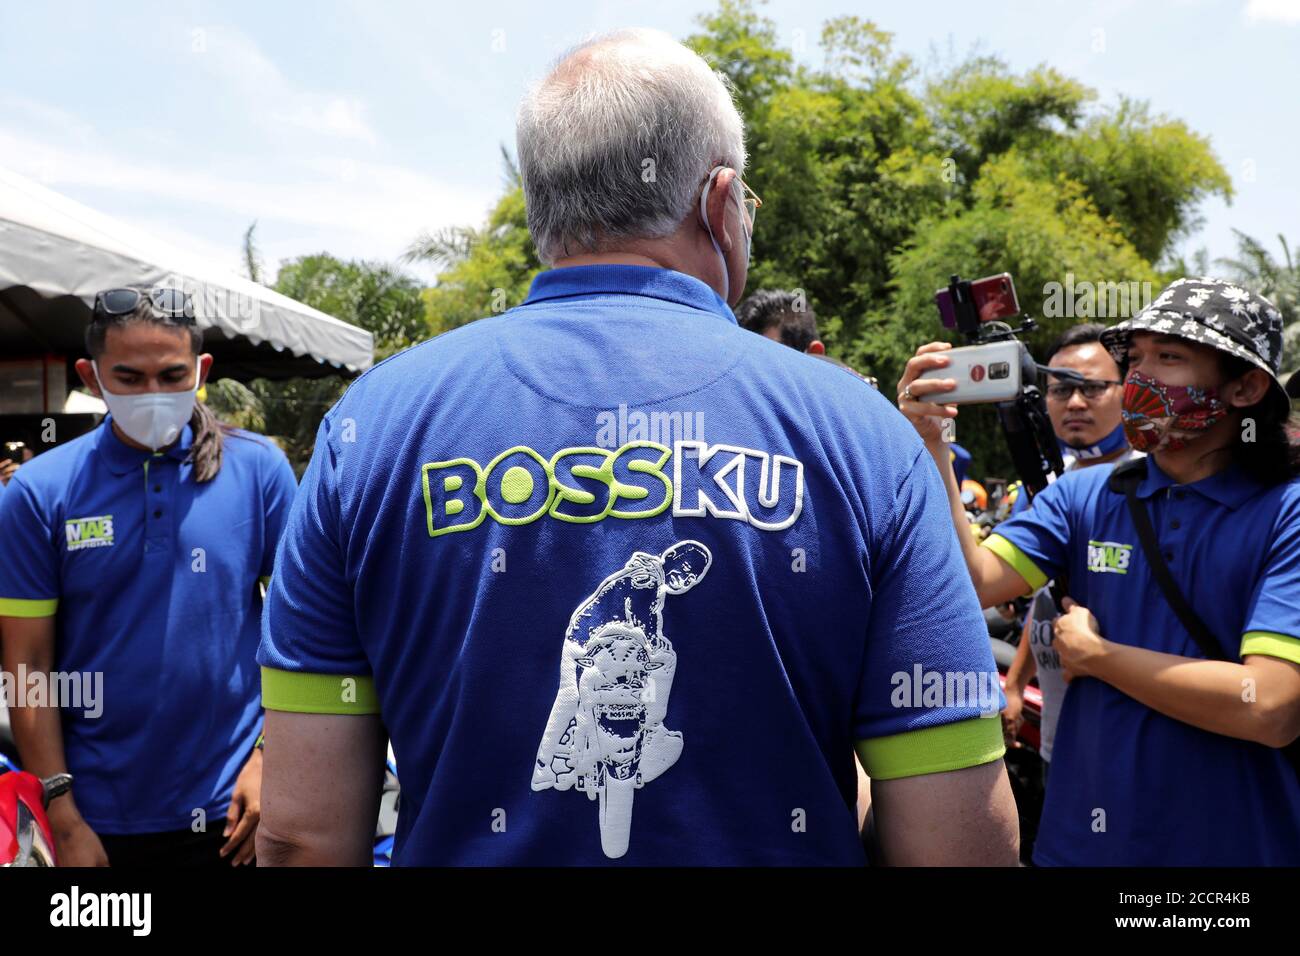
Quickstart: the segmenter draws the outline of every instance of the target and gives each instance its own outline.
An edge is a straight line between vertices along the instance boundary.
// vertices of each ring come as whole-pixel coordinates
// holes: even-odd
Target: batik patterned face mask
[[[1169,385],[1135,371],[1129,374],[1126,380],[1122,406],[1123,425],[1130,444],[1137,450],[1148,453],[1167,450],[1174,451],[1181,449],[1224,417],[1228,408],[1218,397],[1217,389]]]

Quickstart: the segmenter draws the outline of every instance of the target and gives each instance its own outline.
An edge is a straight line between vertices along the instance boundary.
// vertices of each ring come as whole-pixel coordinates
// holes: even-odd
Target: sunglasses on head
[[[192,323],[196,320],[191,296],[180,289],[161,287],[146,292],[132,288],[120,288],[103,291],[97,294],[94,304],[93,314],[95,321],[132,314],[147,299],[156,314],[176,321]]]

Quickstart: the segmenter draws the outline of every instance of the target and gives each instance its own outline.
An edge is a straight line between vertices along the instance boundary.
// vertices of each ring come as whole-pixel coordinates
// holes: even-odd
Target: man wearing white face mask
[[[261,604],[259,578],[269,577],[276,545],[296,486],[284,453],[264,439],[223,425],[195,396],[211,369],[188,295],[173,289],[113,289],[98,295],[78,372],[87,388],[104,399],[111,413],[97,430],[35,458],[14,478],[0,506],[0,535],[21,559],[0,566],[0,622],[4,671],[13,674],[70,674],[95,691],[93,700],[32,700],[10,710],[15,738],[24,767],[43,776],[70,771],[73,790],[52,802],[50,812],[60,865],[241,865],[252,860],[260,806],[262,716],[254,661]]]

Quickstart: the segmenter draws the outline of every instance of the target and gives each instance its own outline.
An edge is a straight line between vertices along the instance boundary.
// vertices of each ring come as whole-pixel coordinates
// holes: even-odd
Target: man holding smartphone
[[[1049,369],[1045,391],[1046,407],[1068,471],[1122,462],[1137,454],[1129,445],[1122,423],[1123,386],[1117,362],[1100,342],[1105,327],[1097,323],[1085,323],[1067,329],[1045,352]],[[1036,674],[1042,697],[1039,753],[1046,787],[1058,719],[1066,688],[1059,655],[1053,648],[1055,620],[1061,613],[1048,588],[1040,588],[1032,598],[1015,658],[1006,675],[1005,693],[1008,704],[1002,712],[1008,745],[1012,747],[1021,721],[1024,689]],[[1026,493],[1016,498],[1013,515],[1027,510],[1032,502]]]
[[[1140,314],[1106,331],[1101,340],[1126,373],[1122,412],[1128,442],[1148,454],[1135,492],[1111,486],[1112,465],[1074,470],[1040,492],[1029,511],[1000,525],[981,547],[960,534],[965,560],[982,606],[996,605],[1066,574],[1070,591],[1052,641],[1068,683],[1052,757],[1052,776],[1033,857],[1041,865],[1300,865],[1300,779],[1285,750],[1300,734],[1300,452],[1287,435],[1289,400],[1281,383],[1282,317],[1274,305],[1238,286],[1211,278],[1183,278],[1173,283]],[[921,346],[899,382],[900,407],[921,434],[947,484],[955,522],[963,515],[939,426],[958,409],[943,399],[955,383],[950,379],[917,379],[921,371],[946,367],[946,342]],[[1215,644],[1203,643],[1157,579],[1159,562]],[[1143,511],[1159,548],[1148,554],[1138,528]]]

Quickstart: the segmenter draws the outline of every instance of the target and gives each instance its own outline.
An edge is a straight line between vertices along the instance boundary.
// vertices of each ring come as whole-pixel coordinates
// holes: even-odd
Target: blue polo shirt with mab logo
[[[1280,749],[1208,732],[1159,713],[1099,679],[1078,677],[1068,685],[1056,730],[1048,789],[1033,858],[1041,865],[1300,865],[1300,781]],[[1265,488],[1234,466],[1200,481],[1179,486],[1148,457],[1148,473],[1137,493],[1151,515],[1163,554],[1184,596],[1216,637],[1229,661],[1257,653],[1300,663],[1300,480]],[[1186,657],[1204,656],[1171,610],[1149,569],[1122,494],[1106,488],[1112,464],[1071,471],[1036,497],[1029,512],[1000,524],[984,545],[1010,564],[1035,589],[1064,571],[1071,596],[1093,613],[1106,640]]]
[[[62,709],[63,743],[78,808],[92,829],[110,835],[189,829],[202,809],[210,827],[222,827],[236,778],[250,754],[261,725],[257,649],[261,603],[259,579],[267,576],[297,483],[283,453],[268,440],[242,431],[224,436],[222,468],[211,481],[198,485],[186,459],[194,436],[187,424],[175,446],[156,454],[131,448],[114,435],[110,416],[93,432],[43,453],[23,465],[0,500],[0,536],[6,557],[0,563],[0,616],[55,617],[55,671],[79,677],[83,697]]]
[[[360,377],[325,418],[285,533],[263,616],[263,700],[269,710],[381,714],[400,769],[403,796],[393,860],[398,864],[861,864],[855,812],[855,745],[873,779],[957,769],[999,759],[1003,749],[996,715],[1002,700],[984,622],[962,560],[938,472],[912,427],[875,389],[833,367],[740,328],[722,299],[694,277],[646,267],[590,266],[543,272],[522,307],[468,325],[391,358]]]

